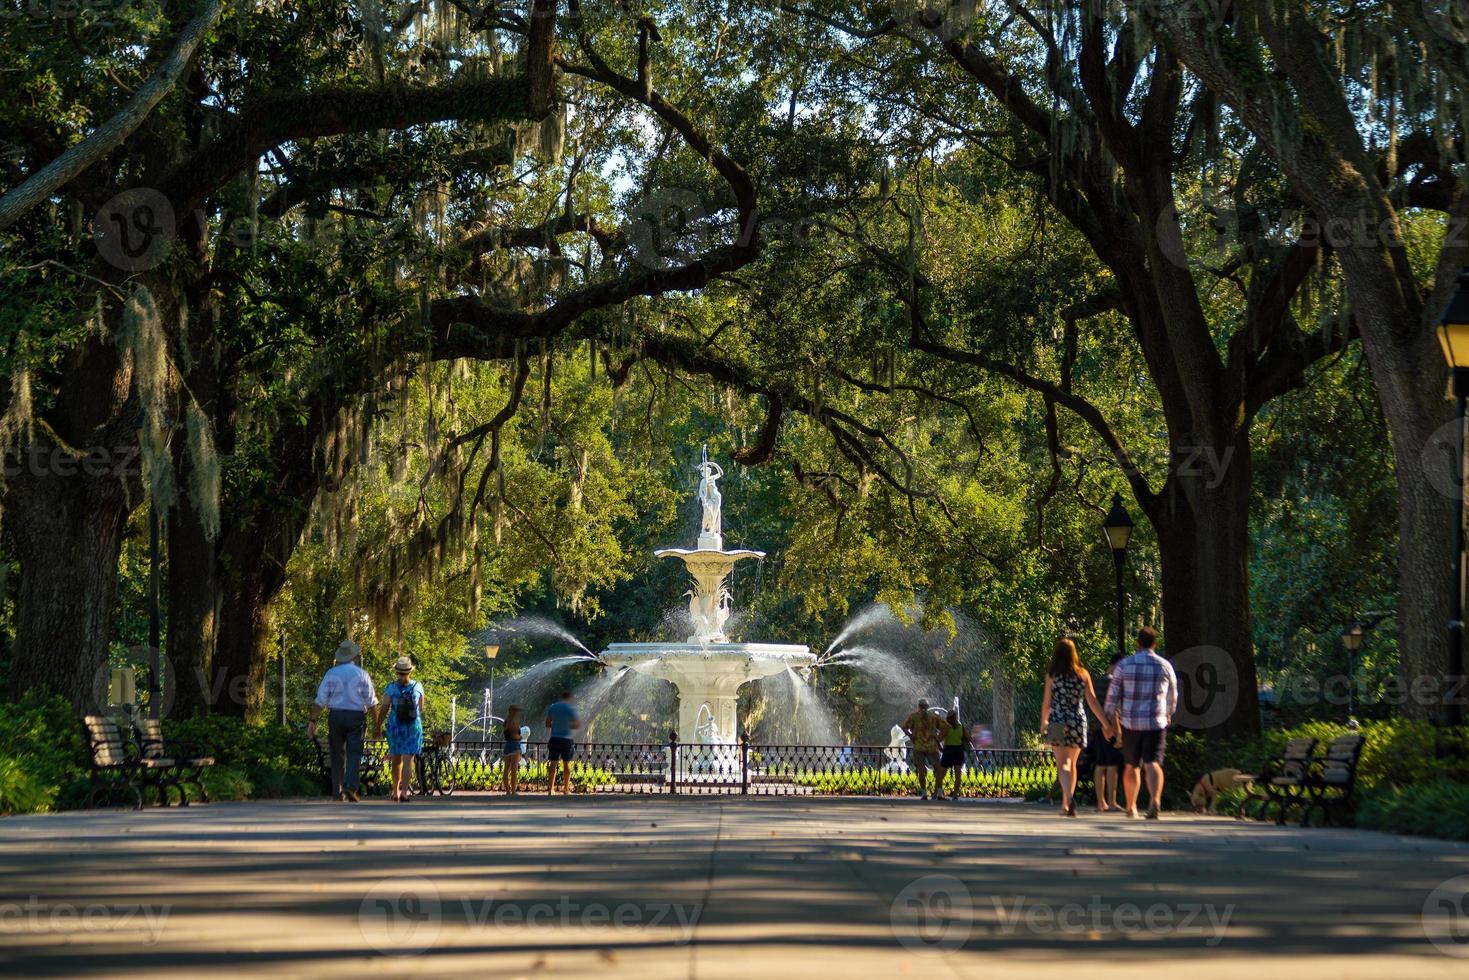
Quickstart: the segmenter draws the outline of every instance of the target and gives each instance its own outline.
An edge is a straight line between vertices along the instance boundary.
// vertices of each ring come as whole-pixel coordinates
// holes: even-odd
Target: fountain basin
[[[600,656],[609,667],[623,667],[673,683],[679,694],[679,740],[684,743],[707,741],[732,742],[738,740],[737,707],[738,690],[744,683],[812,666],[817,658],[805,645],[762,643],[713,642],[707,643],[663,642],[655,643],[613,643]],[[700,708],[707,705],[715,726],[713,737],[700,732]]]

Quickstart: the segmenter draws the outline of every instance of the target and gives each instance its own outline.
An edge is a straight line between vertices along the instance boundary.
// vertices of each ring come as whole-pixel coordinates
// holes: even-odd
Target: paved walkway
[[[404,805],[288,801],[202,806],[185,810],[77,813],[0,820],[0,975],[155,976],[159,975],[585,977],[956,977],[1137,976],[1143,970],[1166,978],[1469,977],[1469,926],[1446,918],[1469,878],[1435,889],[1469,870],[1469,846],[1351,831],[1285,829],[1189,815],[1152,823],[1097,815],[1062,821],[1049,806],[971,802],[943,804],[869,800],[459,796]],[[1425,939],[1429,931],[1462,930],[1462,947]]]

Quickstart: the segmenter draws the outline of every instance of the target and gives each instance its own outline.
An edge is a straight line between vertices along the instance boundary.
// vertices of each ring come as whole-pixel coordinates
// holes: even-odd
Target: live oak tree
[[[961,11],[721,9],[675,3],[639,7],[277,4],[231,9],[190,49],[203,3],[113,26],[6,21],[5,68],[23,96],[0,107],[16,148],[0,167],[0,194],[27,187],[74,146],[89,165],[17,215],[5,236],[6,441],[48,462],[7,480],[5,526],[22,568],[14,678],[87,700],[105,658],[123,525],[146,498],[167,506],[168,642],[179,706],[259,716],[278,630],[309,630],[320,657],[341,629],[372,636],[374,656],[401,644],[440,645],[523,602],[558,603],[573,618],[647,613],[621,594],[682,484],[668,448],[712,438],[759,491],[748,513],[789,550],[768,567],[779,594],[751,611],[816,644],[854,603],[878,597],[938,625],[957,608],[983,633],[985,657],[944,666],[962,690],[1026,679],[1058,630],[1079,631],[1094,652],[1110,645],[1110,565],[1094,526],[1114,487],[1130,491],[1148,520],[1129,570],[1135,618],[1150,618],[1158,564],[1169,649],[1218,646],[1236,669],[1239,700],[1219,729],[1247,730],[1255,721],[1247,566],[1252,422],[1361,329],[1339,298],[1341,259],[1332,244],[1278,234],[1278,216],[1309,202],[1259,140],[1124,13],[1027,5],[972,19]],[[95,445],[127,451],[143,442],[142,468],[79,479],[69,463]],[[188,67],[139,122],[140,93],[187,49]],[[1431,198],[1444,187],[1413,175],[1411,193]]]
[[[54,201],[19,214],[7,237],[8,335],[14,377],[7,389],[12,450],[50,463],[19,468],[5,484],[5,521],[22,567],[12,671],[16,683],[67,693],[78,704],[92,702],[105,660],[121,530],[143,489],[129,450],[142,441],[149,492],[167,502],[168,428],[185,427],[199,467],[211,468],[210,425],[219,392],[190,384],[190,367],[218,355],[211,338],[215,251],[230,248],[214,224],[218,200],[266,154],[308,139],[453,121],[469,127],[540,119],[550,110],[553,4],[537,2],[523,32],[527,40],[505,70],[467,70],[436,84],[419,84],[412,72],[368,78],[353,66],[364,42],[333,4],[264,4],[229,12],[194,50],[186,73],[128,138],[57,189]],[[6,18],[6,69],[19,97],[5,102],[6,126],[18,143],[7,159],[7,183],[19,187],[83,137],[87,114],[112,115],[196,11],[178,8],[160,20],[130,6],[109,23],[59,18]],[[215,504],[194,494],[190,506],[202,525],[213,525]],[[90,453],[107,464],[77,467]],[[409,21],[424,13],[414,4]]]
[[[163,255],[137,275],[106,261],[112,239],[104,237],[97,258],[73,235],[63,264],[50,252],[18,270],[19,286],[36,292],[60,281],[93,282],[71,320],[97,309],[100,327],[78,345],[56,337],[56,350],[110,384],[109,401],[82,394],[82,370],[59,369],[36,382],[50,412],[86,407],[89,425],[126,446],[141,407],[153,500],[178,503],[169,513],[169,646],[183,707],[258,713],[271,605],[314,501],[341,497],[385,412],[381,395],[431,361],[474,359],[513,365],[510,397],[493,420],[447,436],[436,470],[485,459],[447,511],[417,525],[378,556],[407,563],[382,586],[394,605],[409,565],[462,540],[483,509],[508,501],[498,464],[499,431],[527,399],[524,383],[534,360],[547,384],[556,356],[586,338],[600,342],[612,368],[624,328],[595,314],[637,297],[700,288],[753,260],[761,246],[761,209],[747,168],[719,147],[724,120],[736,118],[735,139],[764,126],[764,95],[746,88],[740,64],[726,58],[723,119],[707,103],[680,110],[671,93],[708,93],[708,65],[686,66],[653,50],[650,24],[603,11],[588,22],[571,6],[561,55],[552,47],[551,4],[537,1],[525,16],[464,12],[459,3],[408,4],[391,23],[375,8],[342,22],[328,3],[292,14],[269,3],[226,23],[198,52],[183,84],[125,146],[133,154],[90,169],[59,191],[83,218],[121,188],[147,188],[112,200],[101,221],[139,222],[163,211],[180,217]],[[62,480],[26,474],[10,484],[7,519],[21,550],[22,590],[16,677],[85,700],[103,658],[120,526],[141,496],[137,479]],[[600,226],[608,154],[629,150],[647,165],[643,185],[628,195],[633,218],[614,232]],[[59,575],[42,543],[61,529],[90,543],[91,558]],[[56,208],[28,214],[15,229],[15,241],[38,246]],[[566,148],[566,101],[583,119],[585,146]],[[57,494],[92,494],[64,513],[42,513]],[[82,102],[102,104],[114,80],[104,73]],[[699,215],[667,215],[666,180],[684,208]],[[45,147],[26,153],[12,175],[21,180]],[[538,120],[539,144],[526,148],[524,126]],[[682,52],[682,32],[664,29],[667,47]],[[84,616],[71,616],[61,599],[85,605]],[[551,85],[552,61],[571,84]],[[530,163],[537,180],[506,169]]]
[[[1433,332],[1459,270],[1469,263],[1469,191],[1464,184],[1468,29],[1462,6],[1450,3],[1286,4],[1242,0],[1226,4],[1165,4],[1143,7],[1142,24],[1158,30],[1169,48],[1245,126],[1309,207],[1320,238],[1339,258],[1353,323],[1362,338],[1392,440],[1398,506],[1398,613],[1403,667],[1410,682],[1437,681],[1447,669],[1446,634],[1451,593],[1446,576],[1452,562],[1454,473],[1450,406],[1445,397],[1446,368]],[[1443,696],[1460,685],[1452,678],[1433,697],[1411,697],[1408,708],[1421,715],[1439,713]]]
[[[1064,341],[1049,366],[1009,359],[992,326],[982,296],[957,298],[935,289],[913,251],[873,241],[872,256],[888,266],[908,313],[907,346],[914,351],[1001,376],[1089,426],[1112,454],[1137,504],[1157,535],[1163,566],[1163,619],[1169,650],[1208,662],[1230,679],[1230,712],[1194,723],[1226,731],[1250,731],[1258,725],[1248,586],[1251,423],[1264,404],[1300,383],[1308,367],[1347,336],[1328,318],[1329,329],[1303,328],[1292,305],[1308,276],[1323,272],[1329,257],[1315,240],[1271,238],[1258,217],[1230,226],[1239,236],[1220,249],[1207,226],[1210,183],[1237,179],[1237,197],[1220,202],[1229,207],[1281,210],[1292,203],[1238,135],[1220,127],[1214,98],[1190,83],[1175,53],[1151,42],[1130,18],[1095,5],[1017,3],[982,11],[968,4],[895,8],[890,16],[840,4],[798,13],[849,39],[852,60],[869,67],[866,80],[891,125],[912,127],[933,148],[961,143],[993,156],[1077,231],[1107,274],[1087,285],[1062,312]],[[1116,311],[1130,323],[1167,429],[1167,463],[1158,474],[1121,438],[1105,414],[1070,382],[1069,352],[1089,319]],[[976,185],[972,204],[985,207],[983,185]]]

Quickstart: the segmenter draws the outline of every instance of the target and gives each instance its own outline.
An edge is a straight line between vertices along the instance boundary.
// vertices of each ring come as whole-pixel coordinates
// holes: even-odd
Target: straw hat
[[[339,665],[350,662],[361,654],[361,650],[360,646],[350,640],[344,640],[337,648],[335,654],[335,663]]]
[[[413,669],[413,664],[409,657],[405,656],[401,656],[396,661],[394,667],[395,673],[400,674],[409,674]]]

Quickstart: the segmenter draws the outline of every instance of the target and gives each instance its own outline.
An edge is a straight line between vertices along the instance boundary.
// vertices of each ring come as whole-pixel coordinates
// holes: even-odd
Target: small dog
[[[1190,801],[1196,812],[1213,814],[1220,792],[1225,789],[1237,786],[1248,787],[1250,782],[1237,782],[1236,777],[1243,775],[1240,769],[1225,768],[1207,773],[1198,780],[1190,795]]]

